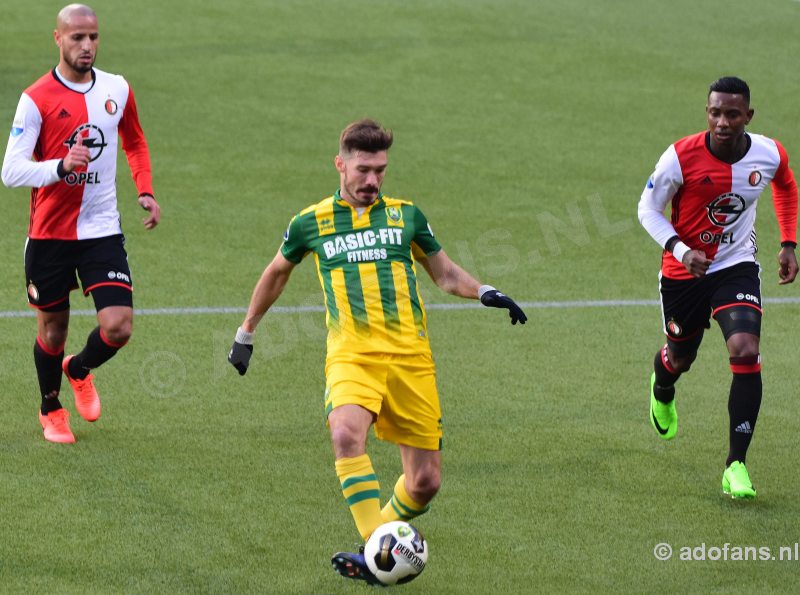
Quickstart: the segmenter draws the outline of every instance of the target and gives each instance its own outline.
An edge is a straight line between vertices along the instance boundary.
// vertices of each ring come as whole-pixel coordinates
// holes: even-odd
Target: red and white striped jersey
[[[63,81],[54,69],[25,90],[20,99],[12,127],[2,168],[2,181],[9,187],[32,186],[28,237],[35,239],[53,239],[68,240],[98,238],[121,233],[120,216],[117,208],[116,183],[117,144],[120,137],[138,192],[152,194],[152,180],[148,148],[140,125],[132,91],[123,77],[94,69],[92,83],[82,91],[80,86]],[[84,145],[90,149],[91,160],[87,168],[79,168],[62,179],[58,176],[57,167],[80,134]]]
[[[638,208],[639,220],[654,240],[663,247],[676,234],[690,249],[703,251],[711,262],[709,273],[743,262],[756,262],[756,236],[754,228],[758,198],[770,182],[782,241],[796,241],[798,205],[798,189],[785,150],[777,141],[758,134],[746,133],[750,145],[745,155],[736,163],[730,164],[717,159],[709,150],[706,131],[682,139],[669,147],[660,158],[642,193]],[[692,278],[681,262],[665,250],[662,257],[662,276],[674,279],[688,279]],[[671,221],[665,217],[664,210],[671,201]]]

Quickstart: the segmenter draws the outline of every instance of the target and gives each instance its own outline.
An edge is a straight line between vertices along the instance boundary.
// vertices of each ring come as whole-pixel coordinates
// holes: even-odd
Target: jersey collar
[[[71,91],[81,94],[85,94],[92,90],[96,82],[96,73],[94,68],[92,68],[91,73],[91,85],[84,91],[80,91],[75,89],[69,85],[69,83],[62,78],[57,71],[57,67],[53,67],[51,73],[54,79],[60,84]]]
[[[746,147],[744,152],[741,157],[732,163],[723,160],[716,156],[712,150],[711,151],[710,138],[711,134],[710,131],[706,131],[704,139],[704,143],[707,151],[713,158],[719,161],[728,165],[732,165],[742,160],[748,153],[752,145],[752,140],[749,134],[746,131],[744,134],[746,138]]]

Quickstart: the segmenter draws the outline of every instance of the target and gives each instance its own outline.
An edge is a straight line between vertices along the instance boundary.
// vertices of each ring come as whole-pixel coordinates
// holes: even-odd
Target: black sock
[[[63,408],[58,398],[61,386],[62,372],[61,364],[63,359],[63,346],[58,354],[47,353],[42,346],[38,337],[35,343],[33,352],[35,365],[42,398],[41,408],[41,412],[44,416],[51,412]]]
[[[734,373],[731,385],[728,407],[730,424],[729,433],[730,448],[726,464],[726,468],[734,461],[745,462],[746,454],[752,438],[758,415],[762,398],[762,380],[760,371],[755,373]]]
[[[88,337],[86,345],[82,351],[73,357],[69,363],[69,376],[76,379],[85,379],[91,370],[98,367],[113,357],[122,346],[113,346],[103,340],[99,326],[92,331]]]
[[[654,359],[655,382],[653,388],[653,392],[656,399],[661,402],[665,403],[669,403],[674,399],[675,391],[674,385],[682,373],[675,373],[669,366],[666,353],[666,346],[658,351]]]

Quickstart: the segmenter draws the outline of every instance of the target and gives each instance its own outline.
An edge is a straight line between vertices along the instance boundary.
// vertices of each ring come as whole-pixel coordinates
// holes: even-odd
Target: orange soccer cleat
[[[39,411],[39,420],[44,432],[44,436],[45,440],[56,443],[75,443],[75,438],[69,426],[69,412],[65,409],[61,408],[44,415]]]
[[[83,379],[75,379],[70,376],[69,371],[69,363],[75,355],[69,355],[64,358],[62,362],[62,368],[72,388],[75,398],[75,403],[78,413],[87,421],[92,422],[98,419],[101,413],[101,405],[99,397],[93,383],[93,375],[89,374]]]

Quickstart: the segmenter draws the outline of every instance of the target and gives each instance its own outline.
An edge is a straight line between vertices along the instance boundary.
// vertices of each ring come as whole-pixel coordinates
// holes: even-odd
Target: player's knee
[[[101,328],[101,336],[103,340],[111,346],[116,347],[124,346],[129,340],[132,335],[132,320],[126,317],[122,317],[111,321]]]
[[[410,493],[409,495],[418,503],[427,503],[437,494],[441,486],[441,475],[439,469],[431,468],[423,471],[415,475],[407,488]]]
[[[759,341],[756,336],[746,333],[738,333],[733,335],[728,339],[727,343],[729,354],[732,358],[743,358],[741,357],[752,358],[758,356],[760,351]]]
[[[696,358],[697,354],[695,352],[694,354],[679,356],[672,356],[670,359],[670,363],[676,373],[681,373],[688,372]]]
[[[358,431],[354,428],[345,424],[341,424],[331,428],[331,438],[334,450],[337,458],[346,457],[355,457],[364,454],[365,450],[365,437]]]
[[[47,349],[54,352],[63,349],[66,342],[68,333],[67,328],[57,325],[48,325],[40,335],[40,338]]]

